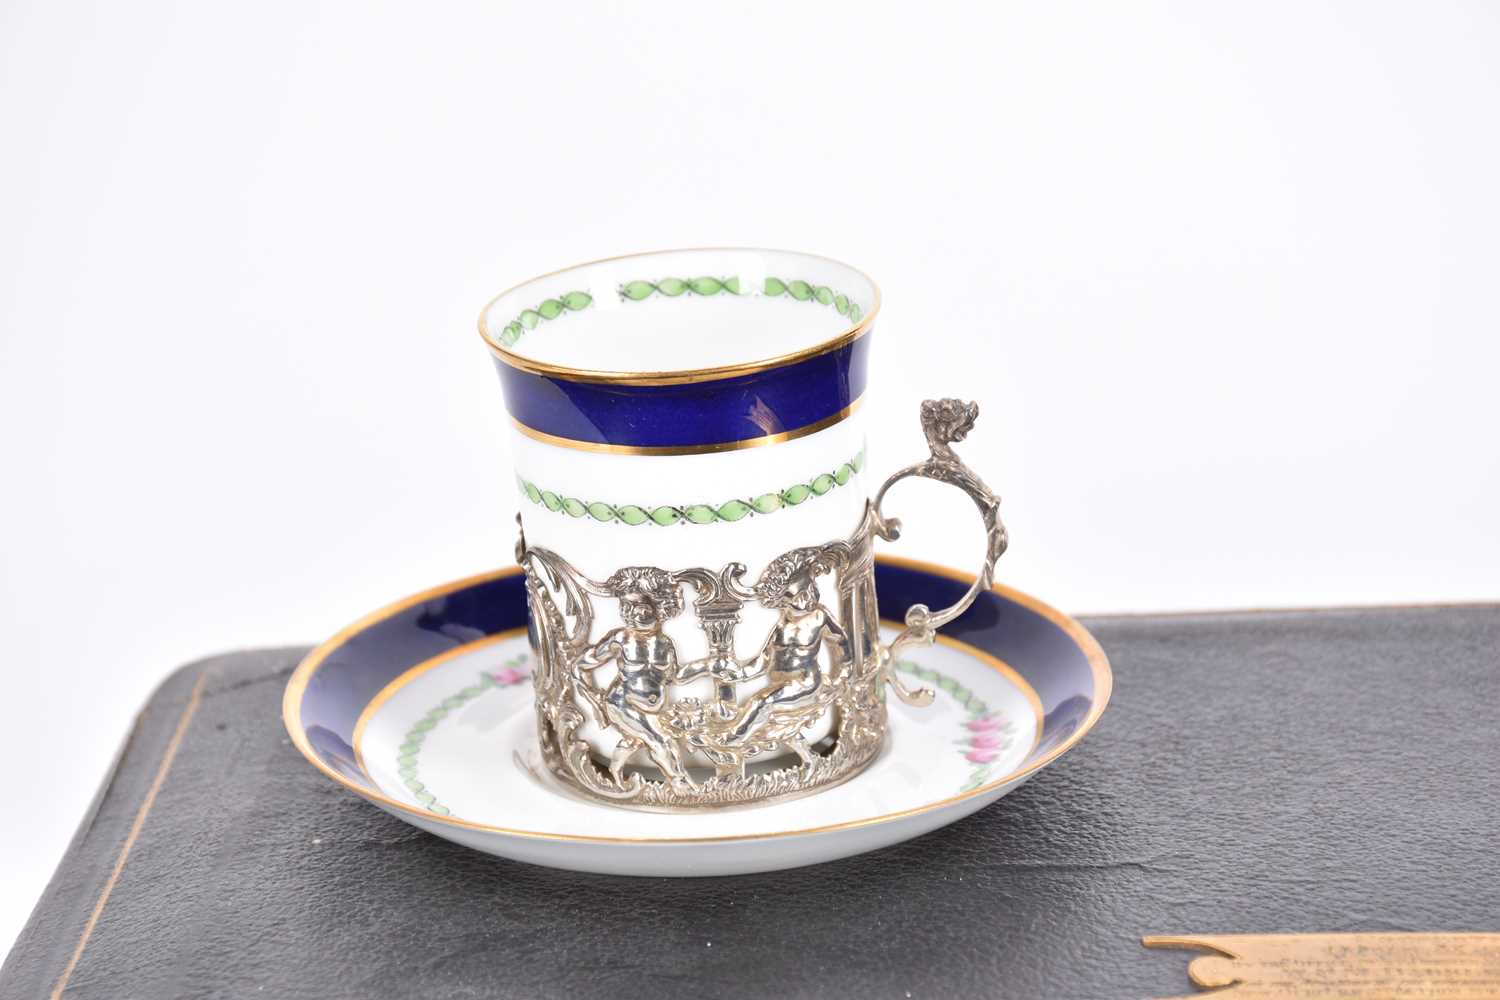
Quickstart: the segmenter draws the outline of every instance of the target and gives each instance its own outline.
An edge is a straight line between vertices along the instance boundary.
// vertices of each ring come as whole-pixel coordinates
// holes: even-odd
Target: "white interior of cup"
[[[872,317],[878,306],[878,291],[868,277],[852,267],[816,255],[763,249],[699,249],[641,254],[580,265],[524,282],[490,302],[481,317],[481,330],[489,342],[516,356],[546,366],[582,371],[631,373],[676,372],[741,365],[808,351],[838,340]]]

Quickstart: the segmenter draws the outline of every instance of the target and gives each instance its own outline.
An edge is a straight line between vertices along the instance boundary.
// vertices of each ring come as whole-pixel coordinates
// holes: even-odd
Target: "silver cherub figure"
[[[794,750],[803,761],[810,764],[815,758],[801,731],[815,720],[830,699],[822,697],[828,679],[819,659],[826,639],[836,647],[839,660],[831,660],[831,670],[849,654],[849,641],[835,614],[821,604],[816,577],[827,570],[820,547],[798,548],[777,557],[767,567],[753,589],[762,606],[779,611],[779,617],[745,675],[747,680],[765,674],[768,685],[748,698],[735,720],[729,743],[781,743]]]
[[[688,789],[693,786],[674,739],[662,732],[658,718],[665,705],[667,688],[678,681],[678,660],[674,641],[663,632],[663,623],[680,614],[683,604],[681,589],[670,573],[654,567],[629,567],[612,574],[603,587],[618,599],[622,626],[612,629],[580,655],[576,664],[580,672],[590,674],[612,664],[618,672],[605,690],[591,689],[601,726],[613,726],[621,735],[610,757],[609,774],[619,783],[623,783],[622,770],[632,756],[643,749],[675,789]]]

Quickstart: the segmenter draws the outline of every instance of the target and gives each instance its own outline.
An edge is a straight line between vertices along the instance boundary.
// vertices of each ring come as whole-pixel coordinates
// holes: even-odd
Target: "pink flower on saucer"
[[[994,716],[984,716],[970,721],[965,724],[968,729],[975,732],[982,732],[999,728],[1001,724],[1000,719]]]
[[[985,748],[981,748],[972,751],[965,755],[966,759],[974,763],[981,764],[987,764],[992,762],[998,755],[998,750]]]
[[[973,737],[970,741],[970,745],[977,749],[982,749],[999,748],[1005,741],[1003,737],[998,733],[994,732],[983,732]]]
[[[504,686],[512,685],[521,682],[530,676],[530,672],[526,668],[506,667],[498,671],[491,673],[491,677],[497,685]]]

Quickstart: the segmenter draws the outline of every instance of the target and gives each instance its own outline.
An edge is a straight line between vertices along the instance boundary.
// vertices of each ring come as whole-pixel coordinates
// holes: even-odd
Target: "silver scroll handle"
[[[983,565],[975,582],[959,600],[947,608],[934,612],[921,603],[912,605],[905,614],[905,627],[881,653],[883,679],[904,703],[920,706],[931,704],[936,693],[930,688],[907,689],[894,673],[898,652],[905,647],[931,645],[939,629],[967,610],[981,592],[993,586],[994,564],[1007,548],[1008,534],[999,517],[999,499],[951,448],[952,443],[964,440],[978,417],[978,404],[950,398],[923,401],[920,412],[921,422],[931,453],[927,459],[897,471],[886,480],[877,493],[871,508],[874,532],[885,540],[894,541],[900,537],[901,521],[883,516],[882,504],[887,491],[900,480],[917,476],[953,485],[968,495],[978,508],[986,531],[986,551]]]

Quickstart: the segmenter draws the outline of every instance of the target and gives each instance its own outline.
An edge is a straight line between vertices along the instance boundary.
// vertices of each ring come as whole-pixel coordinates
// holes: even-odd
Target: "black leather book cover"
[[[491,858],[423,834],[326,781],[296,754],[280,724],[280,692],[301,650],[256,651],[206,660],[175,672],[148,703],[0,975],[0,998],[407,998],[904,997],[1133,998],[1189,994],[1184,955],[1143,950],[1142,934],[1391,930],[1496,930],[1500,919],[1500,606],[1115,618],[1089,622],[1112,659],[1117,691],[1098,728],[1080,746],[1001,802],[950,827],[894,848],[813,868],[731,878],[629,879],[549,870]]]

